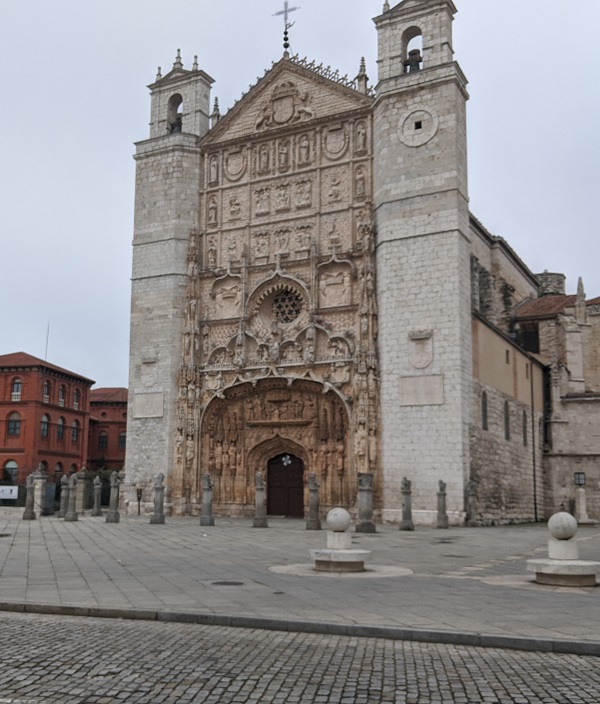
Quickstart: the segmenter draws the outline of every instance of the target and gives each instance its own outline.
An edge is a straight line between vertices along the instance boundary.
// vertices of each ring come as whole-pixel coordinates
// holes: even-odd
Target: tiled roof
[[[128,399],[128,389],[119,387],[115,388],[102,388],[92,389],[90,393],[90,400],[91,404],[98,403],[127,403]]]
[[[94,381],[73,372],[57,366],[23,352],[17,352],[0,356],[0,368],[23,367],[25,368],[40,367],[84,381],[93,385]]]
[[[547,295],[539,298],[527,301],[518,306],[515,312],[515,318],[521,318],[551,316],[560,314],[567,308],[573,308],[577,301],[577,295]],[[596,305],[600,304],[600,297],[586,301],[586,306]]]

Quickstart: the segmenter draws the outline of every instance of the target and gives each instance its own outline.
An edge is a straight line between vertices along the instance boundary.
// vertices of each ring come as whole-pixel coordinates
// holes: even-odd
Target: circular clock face
[[[411,112],[400,120],[398,127],[398,131],[400,139],[407,147],[419,147],[424,145],[430,141],[436,135],[439,125],[439,121],[434,112],[428,110],[420,109]]]

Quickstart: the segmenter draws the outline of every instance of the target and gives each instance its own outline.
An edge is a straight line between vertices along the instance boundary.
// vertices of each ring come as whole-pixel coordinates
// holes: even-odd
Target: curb
[[[161,611],[125,608],[92,607],[10,602],[0,602],[0,611],[21,613],[150,621],[290,632],[386,639],[435,644],[441,644],[577,655],[600,656],[600,642],[498,635],[481,633],[390,627],[266,618],[250,616],[232,616],[191,612]]]

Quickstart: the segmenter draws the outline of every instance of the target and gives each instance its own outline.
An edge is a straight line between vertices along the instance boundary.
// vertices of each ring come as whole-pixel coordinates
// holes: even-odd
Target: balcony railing
[[[21,400],[21,392],[19,391],[17,392],[12,392],[11,395],[11,401],[13,402],[17,402]]]

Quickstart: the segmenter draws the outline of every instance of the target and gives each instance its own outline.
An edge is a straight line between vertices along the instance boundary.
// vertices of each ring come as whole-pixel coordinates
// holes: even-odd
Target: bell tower
[[[179,50],[172,70],[163,77],[159,68],[155,82],[149,86],[151,93],[150,138],[136,144],[136,173],[130,347],[128,428],[126,459],[126,481],[130,505],[136,503],[136,489],[143,489],[143,496],[152,496],[151,486],[160,471],[169,478],[174,453],[173,420],[175,414],[177,390],[176,376],[181,364],[182,348],[182,310],[184,306],[187,281],[187,258],[191,233],[198,227],[201,178],[200,140],[209,131],[210,90],[213,79],[198,68],[196,57],[191,70],[184,69]]]
[[[471,402],[471,314],[469,296],[469,226],[466,139],[466,78],[453,58],[452,23],[456,8],[451,0],[405,0],[391,9],[386,1],[383,14],[377,17],[379,80],[374,111],[374,197],[377,233],[376,255],[381,376],[382,460],[385,519],[399,520],[402,506],[401,484],[403,476],[412,481],[413,516],[421,523],[435,523],[438,481],[446,482],[448,511],[451,522],[458,523],[463,520],[465,483],[469,472],[469,414]]]

